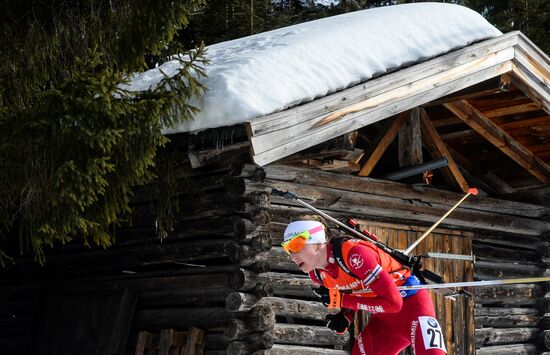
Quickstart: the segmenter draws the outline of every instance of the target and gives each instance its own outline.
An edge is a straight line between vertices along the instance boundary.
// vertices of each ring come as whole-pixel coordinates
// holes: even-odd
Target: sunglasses
[[[290,255],[292,251],[292,253],[296,253],[303,249],[303,248],[307,243],[308,240],[312,239],[312,234],[316,233],[324,229],[323,225],[314,228],[297,234],[293,236],[289,239],[283,242],[281,245],[286,252]]]

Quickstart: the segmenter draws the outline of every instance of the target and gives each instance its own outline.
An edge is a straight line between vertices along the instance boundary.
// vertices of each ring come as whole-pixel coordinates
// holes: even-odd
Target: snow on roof
[[[193,99],[190,103],[202,109],[192,121],[185,121],[165,130],[166,134],[182,132],[189,132],[241,123],[312,100],[363,82],[392,70],[431,58],[478,41],[502,35],[479,14],[465,7],[442,3],[414,3],[363,10],[303,23],[213,45],[207,46],[207,57],[211,62],[205,69],[208,77],[203,80],[208,90],[202,97]],[[163,76],[156,68],[134,76],[129,86],[129,90],[144,90],[157,84]],[[174,75],[179,65],[177,61],[171,61],[159,66],[167,75]]]

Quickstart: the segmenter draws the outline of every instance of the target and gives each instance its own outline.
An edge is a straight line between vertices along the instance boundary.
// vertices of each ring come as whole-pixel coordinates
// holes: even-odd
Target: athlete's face
[[[296,263],[304,273],[308,273],[316,268],[323,268],[326,264],[326,254],[322,252],[327,249],[324,248],[324,244],[306,244],[300,251],[295,253],[291,252],[292,261]]]

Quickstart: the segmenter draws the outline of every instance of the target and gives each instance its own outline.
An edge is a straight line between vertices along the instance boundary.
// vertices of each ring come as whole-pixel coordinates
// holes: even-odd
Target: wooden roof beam
[[[408,68],[397,71],[299,106],[255,119],[246,124],[254,162],[262,166],[291,154],[350,131],[355,130],[402,112],[501,75],[510,72],[514,55],[514,46],[517,42],[517,33],[512,33],[479,43]]]
[[[540,180],[550,186],[550,166],[538,158],[526,148],[500,128],[473,106],[463,99],[457,102],[444,104],[445,107],[475,130],[482,136]]]
[[[372,171],[388,147],[394,139],[405,121],[408,117],[410,111],[405,111],[400,114],[394,119],[389,127],[386,131],[382,130],[379,133],[375,138],[370,146],[369,150],[365,153],[365,157],[368,159],[362,167],[358,175],[361,176],[369,176]]]
[[[522,90],[528,96],[542,107],[546,112],[550,114],[550,58],[538,48],[526,37],[520,33],[518,35],[518,43],[514,46],[515,50],[514,58],[512,68],[512,83]]]
[[[449,151],[436,130],[433,125],[425,110],[421,108],[420,112],[421,126],[423,140],[433,159],[443,158],[447,158],[448,166],[442,169],[443,174],[446,180],[452,185],[457,185],[465,194],[468,190],[469,186]]]

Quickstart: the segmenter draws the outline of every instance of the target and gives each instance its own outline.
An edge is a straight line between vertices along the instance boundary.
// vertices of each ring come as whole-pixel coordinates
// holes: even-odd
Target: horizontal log
[[[256,207],[240,198],[224,193],[211,193],[200,197],[181,200],[178,208],[178,212],[174,215],[174,219],[179,222],[194,220],[205,218],[224,217],[233,215],[250,216]],[[153,216],[154,206],[150,203],[141,203],[133,206],[132,219],[137,220],[150,218]]]
[[[192,168],[204,167],[215,163],[226,162],[230,158],[236,156],[243,156],[248,155],[249,146],[248,142],[241,142],[233,144],[225,145],[221,148],[219,147],[195,151],[191,150],[188,153],[188,157]]]
[[[71,274],[81,274],[85,272],[94,272],[112,270],[126,270],[140,266],[167,263],[184,263],[215,259],[234,261],[241,259],[241,249],[233,239],[217,239],[206,242],[199,240],[173,242],[160,242],[120,249],[94,249],[87,252],[73,253],[66,253],[62,255],[48,256],[47,263],[39,269],[32,260],[21,261],[19,267],[33,269],[35,274],[42,275],[48,274],[54,277]]]
[[[291,260],[290,256],[286,253],[282,247],[272,247],[272,249],[268,251],[267,256],[268,254],[268,260],[271,270],[278,271],[288,271],[298,273],[302,272],[298,265]]]
[[[344,350],[337,350],[325,348],[302,346],[294,345],[278,344],[274,344],[271,349],[262,350],[258,350],[253,353],[253,355],[293,355],[297,354],[304,355],[349,355],[349,352]]]
[[[258,304],[270,306],[275,313],[275,316],[324,321],[327,314],[332,313],[337,313],[337,310],[328,310],[326,306],[319,302],[294,299],[290,299],[278,297],[264,297],[259,300]]]
[[[508,344],[528,342],[534,339],[537,335],[541,333],[540,329],[533,327],[525,327],[521,328],[483,328],[475,330],[476,340],[476,347],[481,347],[487,345],[493,345]]]
[[[500,346],[496,346],[484,347],[476,350],[476,355],[535,355],[540,354],[540,350],[536,346],[532,344],[509,344],[511,345]]]
[[[173,328],[180,329],[194,326],[206,329],[221,326],[227,326],[228,322],[231,317],[231,313],[222,308],[195,308],[169,308],[145,310],[139,310],[135,313],[133,326],[135,330],[159,331],[162,329],[168,329]]]
[[[227,171],[219,174],[204,175],[198,176],[195,178],[186,178],[187,183],[178,184],[177,194],[182,197],[185,195],[201,193],[207,193],[211,191],[215,191],[221,189],[225,186],[225,179],[227,175]],[[150,202],[159,198],[155,196],[155,192],[156,187],[149,185],[143,187],[133,188],[134,197],[130,200],[132,204],[136,204]],[[191,183],[188,183],[190,179]]]
[[[541,257],[538,251],[515,248],[513,255],[510,252],[510,246],[499,246],[478,241],[474,237],[472,248],[477,260],[481,261],[514,263],[525,264],[541,264]]]
[[[321,187],[315,187],[271,180],[266,180],[260,186],[292,191],[301,199],[318,208],[323,209],[329,213],[338,212],[363,218],[376,217],[392,218],[394,221],[413,222],[433,223],[449,210],[448,205],[405,197],[394,197],[339,190]],[[521,234],[537,236],[550,230],[550,223],[536,219],[516,216],[506,216],[491,212],[466,209],[457,209],[441,224],[450,227],[459,227],[468,230],[489,230],[504,233]],[[271,204],[273,209],[277,203],[284,206],[300,206],[297,202],[274,196]]]
[[[272,283],[275,295],[284,296],[289,296],[307,298],[316,298],[311,290],[317,287],[315,283],[310,278],[304,274],[298,275],[276,272],[267,272],[258,274],[257,277],[258,282]]]
[[[518,327],[536,327],[538,324],[541,318],[537,309],[533,308],[492,308],[483,307],[474,309],[474,316],[476,327],[493,327],[497,328]]]
[[[203,238],[213,238],[222,236],[235,238],[237,240],[245,237],[245,233],[237,234],[238,230],[233,225],[242,219],[230,216],[218,217],[208,218],[186,221],[174,221],[173,231],[169,231],[165,241],[189,239],[200,237]],[[116,241],[113,247],[125,247],[130,245],[148,242],[154,242],[159,240],[158,231],[155,218],[142,218],[133,222],[131,226],[124,226],[117,229]]]
[[[349,175],[345,175],[299,167],[276,164],[271,164],[262,168],[265,173],[265,178],[275,180],[293,182],[299,184],[331,188],[362,193],[401,198],[406,195],[408,199],[423,201],[427,204],[437,203],[450,207],[463,196],[459,194],[433,188],[413,186],[412,185]],[[491,212],[499,214],[505,214],[536,218],[542,218],[550,215],[550,208],[533,204],[488,198],[475,197],[475,199],[465,200],[459,209],[467,209]],[[242,169],[258,169],[251,165]]]
[[[541,265],[534,265],[505,262],[476,261],[474,268],[474,277],[477,279],[484,280],[502,278],[533,277],[544,275],[545,268]]]
[[[480,287],[475,290],[475,302],[484,305],[511,305],[522,306],[533,305],[537,303],[539,298],[543,293],[541,286],[534,284],[520,284],[518,285],[508,285],[489,287]]]
[[[476,243],[488,243],[494,245],[522,250],[530,250],[534,251],[538,253],[544,246],[541,240],[543,235],[539,236],[530,236],[522,235],[519,239],[517,235],[513,235],[499,234],[488,231],[478,231],[473,240],[473,247],[475,251]]]
[[[273,330],[274,339],[276,343],[300,345],[327,346],[340,347],[345,345],[350,340],[349,333],[337,334],[328,328],[323,326],[316,326],[292,324],[276,324]]]

